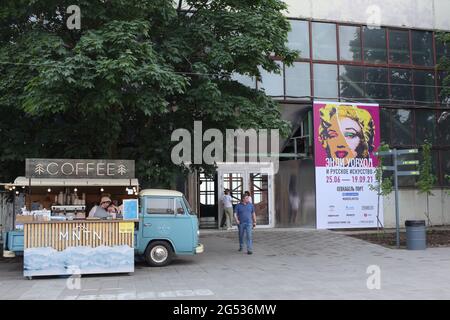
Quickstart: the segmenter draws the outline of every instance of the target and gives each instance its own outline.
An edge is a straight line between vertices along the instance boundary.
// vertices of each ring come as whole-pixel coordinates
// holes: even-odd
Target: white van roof
[[[183,196],[183,193],[179,192],[179,191],[163,189],[145,189],[141,191],[140,191],[139,195],[142,196],[172,196],[179,197]]]

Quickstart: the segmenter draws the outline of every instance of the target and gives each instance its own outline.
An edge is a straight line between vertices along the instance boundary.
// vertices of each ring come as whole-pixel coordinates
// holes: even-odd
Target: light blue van
[[[140,202],[139,227],[135,234],[135,251],[137,255],[142,255],[150,266],[164,266],[170,263],[174,255],[191,255],[203,252],[203,245],[199,243],[199,225],[197,216],[191,209],[188,202],[181,192],[169,190],[155,189],[148,189],[140,192]]]
[[[199,243],[199,225],[197,216],[191,209],[187,201],[182,193],[177,191],[158,189],[147,189],[141,191],[139,195],[139,222],[135,222],[135,254],[143,257],[149,266],[166,266],[171,262],[174,256],[201,254],[204,250],[203,245]],[[13,252],[20,254],[24,251],[24,236],[23,231],[12,231],[7,234],[4,251],[5,257],[14,256]]]

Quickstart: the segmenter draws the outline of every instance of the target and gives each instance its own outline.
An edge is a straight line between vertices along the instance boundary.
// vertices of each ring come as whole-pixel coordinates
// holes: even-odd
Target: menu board
[[[125,199],[127,200],[123,200],[123,219],[126,220],[136,220],[139,218],[138,213],[138,200],[136,199]]]

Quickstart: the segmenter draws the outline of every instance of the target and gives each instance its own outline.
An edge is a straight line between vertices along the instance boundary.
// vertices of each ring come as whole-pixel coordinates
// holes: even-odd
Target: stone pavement
[[[84,276],[78,280],[80,287],[71,279],[60,277],[49,277],[26,280],[22,275],[22,262],[20,258],[10,260],[0,259],[0,299],[277,299],[450,299],[450,248],[435,248],[422,251],[393,250],[372,244],[334,232],[303,229],[255,230],[254,255],[238,252],[237,232],[233,231],[202,231],[201,240],[205,245],[205,254],[177,258],[170,266],[162,268],[149,268],[142,262],[137,262],[135,273],[128,275],[106,275]],[[380,289],[368,289],[367,284],[369,276],[366,268],[380,269]]]

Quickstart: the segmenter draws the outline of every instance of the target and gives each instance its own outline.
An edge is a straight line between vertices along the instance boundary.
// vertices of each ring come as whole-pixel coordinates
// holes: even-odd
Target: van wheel
[[[156,241],[149,244],[145,252],[145,259],[148,265],[155,267],[160,267],[168,265],[171,261],[173,257],[173,251],[171,247],[167,242],[161,241]]]

